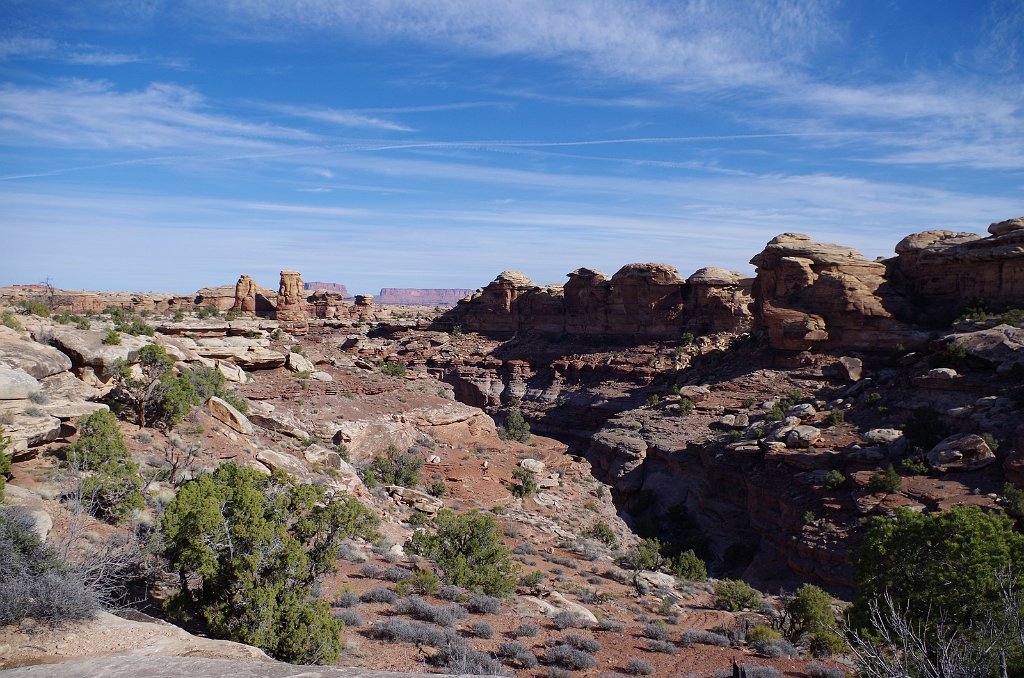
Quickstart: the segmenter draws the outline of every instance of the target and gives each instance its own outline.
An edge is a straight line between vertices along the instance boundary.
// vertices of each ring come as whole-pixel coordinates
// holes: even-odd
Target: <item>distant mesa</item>
[[[412,288],[382,288],[375,301],[379,304],[390,305],[452,306],[456,305],[460,300],[473,294],[474,290],[470,289],[448,288],[432,288],[428,289]]]
[[[322,290],[340,293],[344,297],[349,297],[350,295],[345,285],[340,283],[328,282],[304,282],[304,289],[307,291],[315,291]]]

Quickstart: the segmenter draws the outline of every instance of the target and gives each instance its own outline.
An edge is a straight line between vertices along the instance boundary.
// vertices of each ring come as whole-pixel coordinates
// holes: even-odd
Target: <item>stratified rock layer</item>
[[[460,325],[463,329],[489,334],[511,334],[520,332],[552,336],[612,337],[645,340],[677,340],[684,330],[713,331],[722,330],[741,331],[749,322],[747,285],[740,275],[718,269],[704,269],[691,281],[684,280],[676,269],[668,264],[628,264],[610,278],[595,269],[581,268],[570,273],[564,286],[538,286],[521,272],[503,271],[494,281],[468,299],[462,300],[445,319],[448,323]]]

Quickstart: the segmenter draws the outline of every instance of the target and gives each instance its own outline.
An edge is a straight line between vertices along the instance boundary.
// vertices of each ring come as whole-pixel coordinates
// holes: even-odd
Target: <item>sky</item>
[[[0,285],[48,280],[64,289],[190,291],[234,282],[242,272],[273,288],[282,269],[300,270],[306,280],[342,282],[355,294],[387,287],[482,287],[504,269],[523,271],[539,284],[562,283],[567,272],[586,266],[611,274],[628,262],[668,262],[686,276],[703,265],[753,273],[747,261],[778,233],[798,232],[857,248],[867,257],[890,256],[902,236],[933,228],[984,233],[988,224],[1024,214],[1024,0],[131,0],[0,0]]]

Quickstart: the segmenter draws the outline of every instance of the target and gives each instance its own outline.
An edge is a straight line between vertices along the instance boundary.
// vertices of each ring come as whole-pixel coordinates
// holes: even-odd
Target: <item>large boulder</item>
[[[996,461],[996,456],[993,451],[983,438],[974,434],[956,434],[945,439],[929,451],[926,456],[926,460],[929,466],[938,471],[973,471],[989,465]]]
[[[206,403],[206,407],[212,416],[226,425],[230,428],[242,434],[249,435],[253,432],[252,426],[248,419],[240,412],[226,401],[216,396],[212,396]]]
[[[36,379],[41,379],[71,369],[72,363],[69,357],[55,348],[36,342],[23,339],[14,332],[5,327],[0,327],[0,365],[4,365],[24,371]]]
[[[41,389],[38,381],[25,371],[0,364],[0,400],[25,400]]]
[[[102,343],[107,333],[101,330],[88,330],[58,329],[53,332],[51,339],[53,345],[70,357],[75,368],[89,367],[101,378],[107,378],[114,361],[121,360],[132,362],[137,358],[139,350],[150,342],[147,338],[121,333],[119,345],[110,345]]]
[[[983,361],[996,369],[999,373],[1007,373],[1019,365],[1024,367],[1024,329],[1004,324],[978,331],[948,335],[947,340],[949,345],[964,352],[965,354]]]

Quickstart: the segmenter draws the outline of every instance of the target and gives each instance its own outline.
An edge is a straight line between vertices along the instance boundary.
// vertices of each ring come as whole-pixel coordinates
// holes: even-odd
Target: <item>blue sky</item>
[[[539,283],[555,283],[580,265],[612,272],[628,262],[653,261],[675,264],[684,275],[709,264],[750,272],[747,262],[775,234],[792,231],[856,247],[869,257],[890,256],[895,243],[908,233],[935,228],[982,232],[990,222],[1024,215],[1024,7],[1020,0],[967,1],[623,0],[93,0],[0,0],[0,284],[51,280],[60,288],[193,291],[200,286],[231,283],[243,272],[272,287],[281,268],[302,270],[305,279],[343,282],[355,293],[394,287],[480,287],[504,269],[522,270]]]

